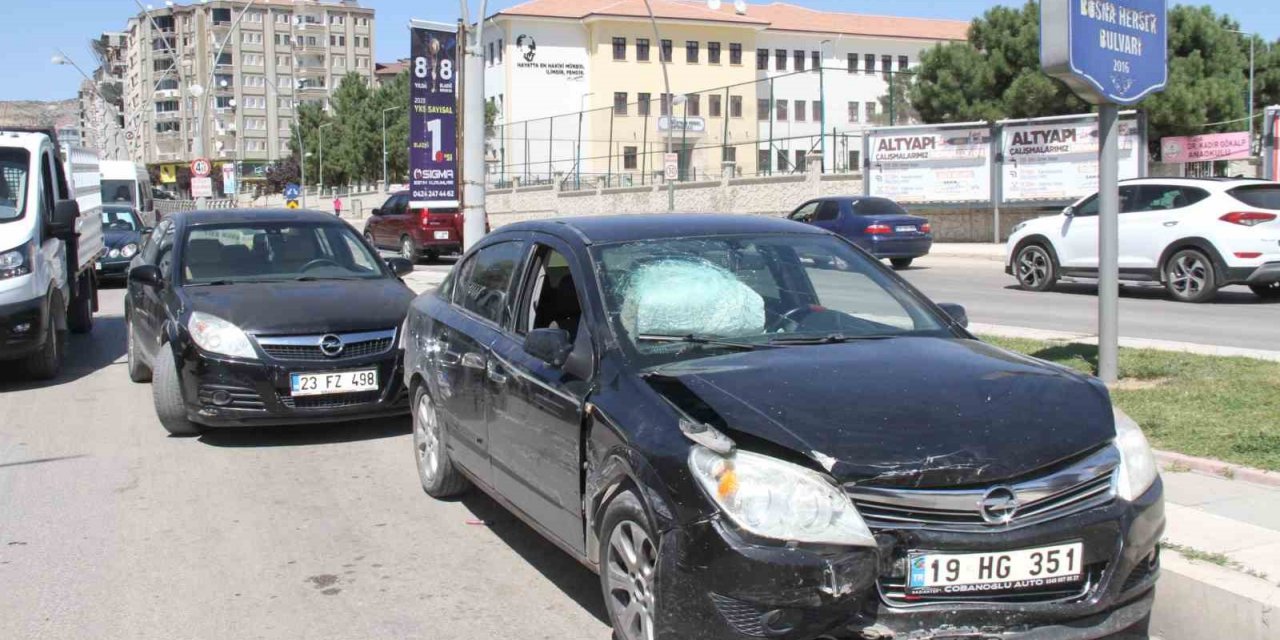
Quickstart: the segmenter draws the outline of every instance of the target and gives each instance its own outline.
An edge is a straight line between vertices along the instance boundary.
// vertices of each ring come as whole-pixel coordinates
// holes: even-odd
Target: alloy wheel
[[[413,261],[416,257],[413,245],[412,240],[406,237],[407,238],[402,239],[401,248],[401,256],[407,260]]]
[[[1180,297],[1191,298],[1199,294],[1205,289],[1207,282],[1208,268],[1202,257],[1194,252],[1179,253],[1170,264],[1167,276],[1173,292]]]
[[[424,484],[433,484],[439,472],[440,462],[440,447],[439,426],[436,411],[429,395],[423,393],[420,398],[414,414],[414,443],[417,456],[418,467]]]
[[[1018,254],[1017,277],[1020,283],[1028,288],[1039,288],[1048,278],[1052,267],[1048,254],[1038,246],[1033,245],[1025,248]]]
[[[621,636],[621,640],[654,640],[653,618],[656,605],[653,588],[657,559],[657,548],[641,525],[631,520],[624,520],[615,527],[610,537],[607,555],[606,577],[609,606],[613,610],[617,627],[615,631]]]

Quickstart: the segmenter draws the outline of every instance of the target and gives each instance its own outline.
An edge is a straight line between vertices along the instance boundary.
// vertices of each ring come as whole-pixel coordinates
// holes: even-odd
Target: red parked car
[[[397,250],[401,256],[415,263],[422,257],[432,262],[444,254],[460,254],[462,249],[463,218],[461,212],[455,208],[429,210],[409,207],[410,191],[395,192],[381,207],[373,210],[364,230],[364,237],[377,248]]]

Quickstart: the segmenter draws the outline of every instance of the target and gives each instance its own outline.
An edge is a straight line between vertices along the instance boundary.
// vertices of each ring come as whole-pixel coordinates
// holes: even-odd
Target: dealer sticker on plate
[[[1041,589],[1049,586],[1079,582],[1083,577],[1083,544],[1078,542],[1059,545],[1000,552],[959,554],[918,552],[909,555],[909,573],[906,591],[907,595],[973,595],[985,593],[1005,593]]]
[[[329,372],[310,374],[291,373],[291,396],[296,397],[332,394],[353,393],[378,390],[378,373],[376,369],[354,371]]]

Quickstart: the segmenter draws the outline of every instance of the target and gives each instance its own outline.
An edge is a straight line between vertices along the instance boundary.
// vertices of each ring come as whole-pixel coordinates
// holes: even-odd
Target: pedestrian
[[[336,217],[341,217],[342,207],[342,202],[340,196],[334,198],[333,205]]]

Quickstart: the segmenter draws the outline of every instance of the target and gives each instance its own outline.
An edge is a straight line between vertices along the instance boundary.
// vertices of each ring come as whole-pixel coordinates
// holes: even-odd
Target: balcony
[[[327,94],[328,90],[327,86],[325,84],[312,81],[303,81],[298,83],[297,89],[299,94],[306,95]]]
[[[294,49],[298,51],[307,52],[324,52],[328,50],[327,37],[321,37],[309,36],[303,37],[299,36],[294,43]]]

